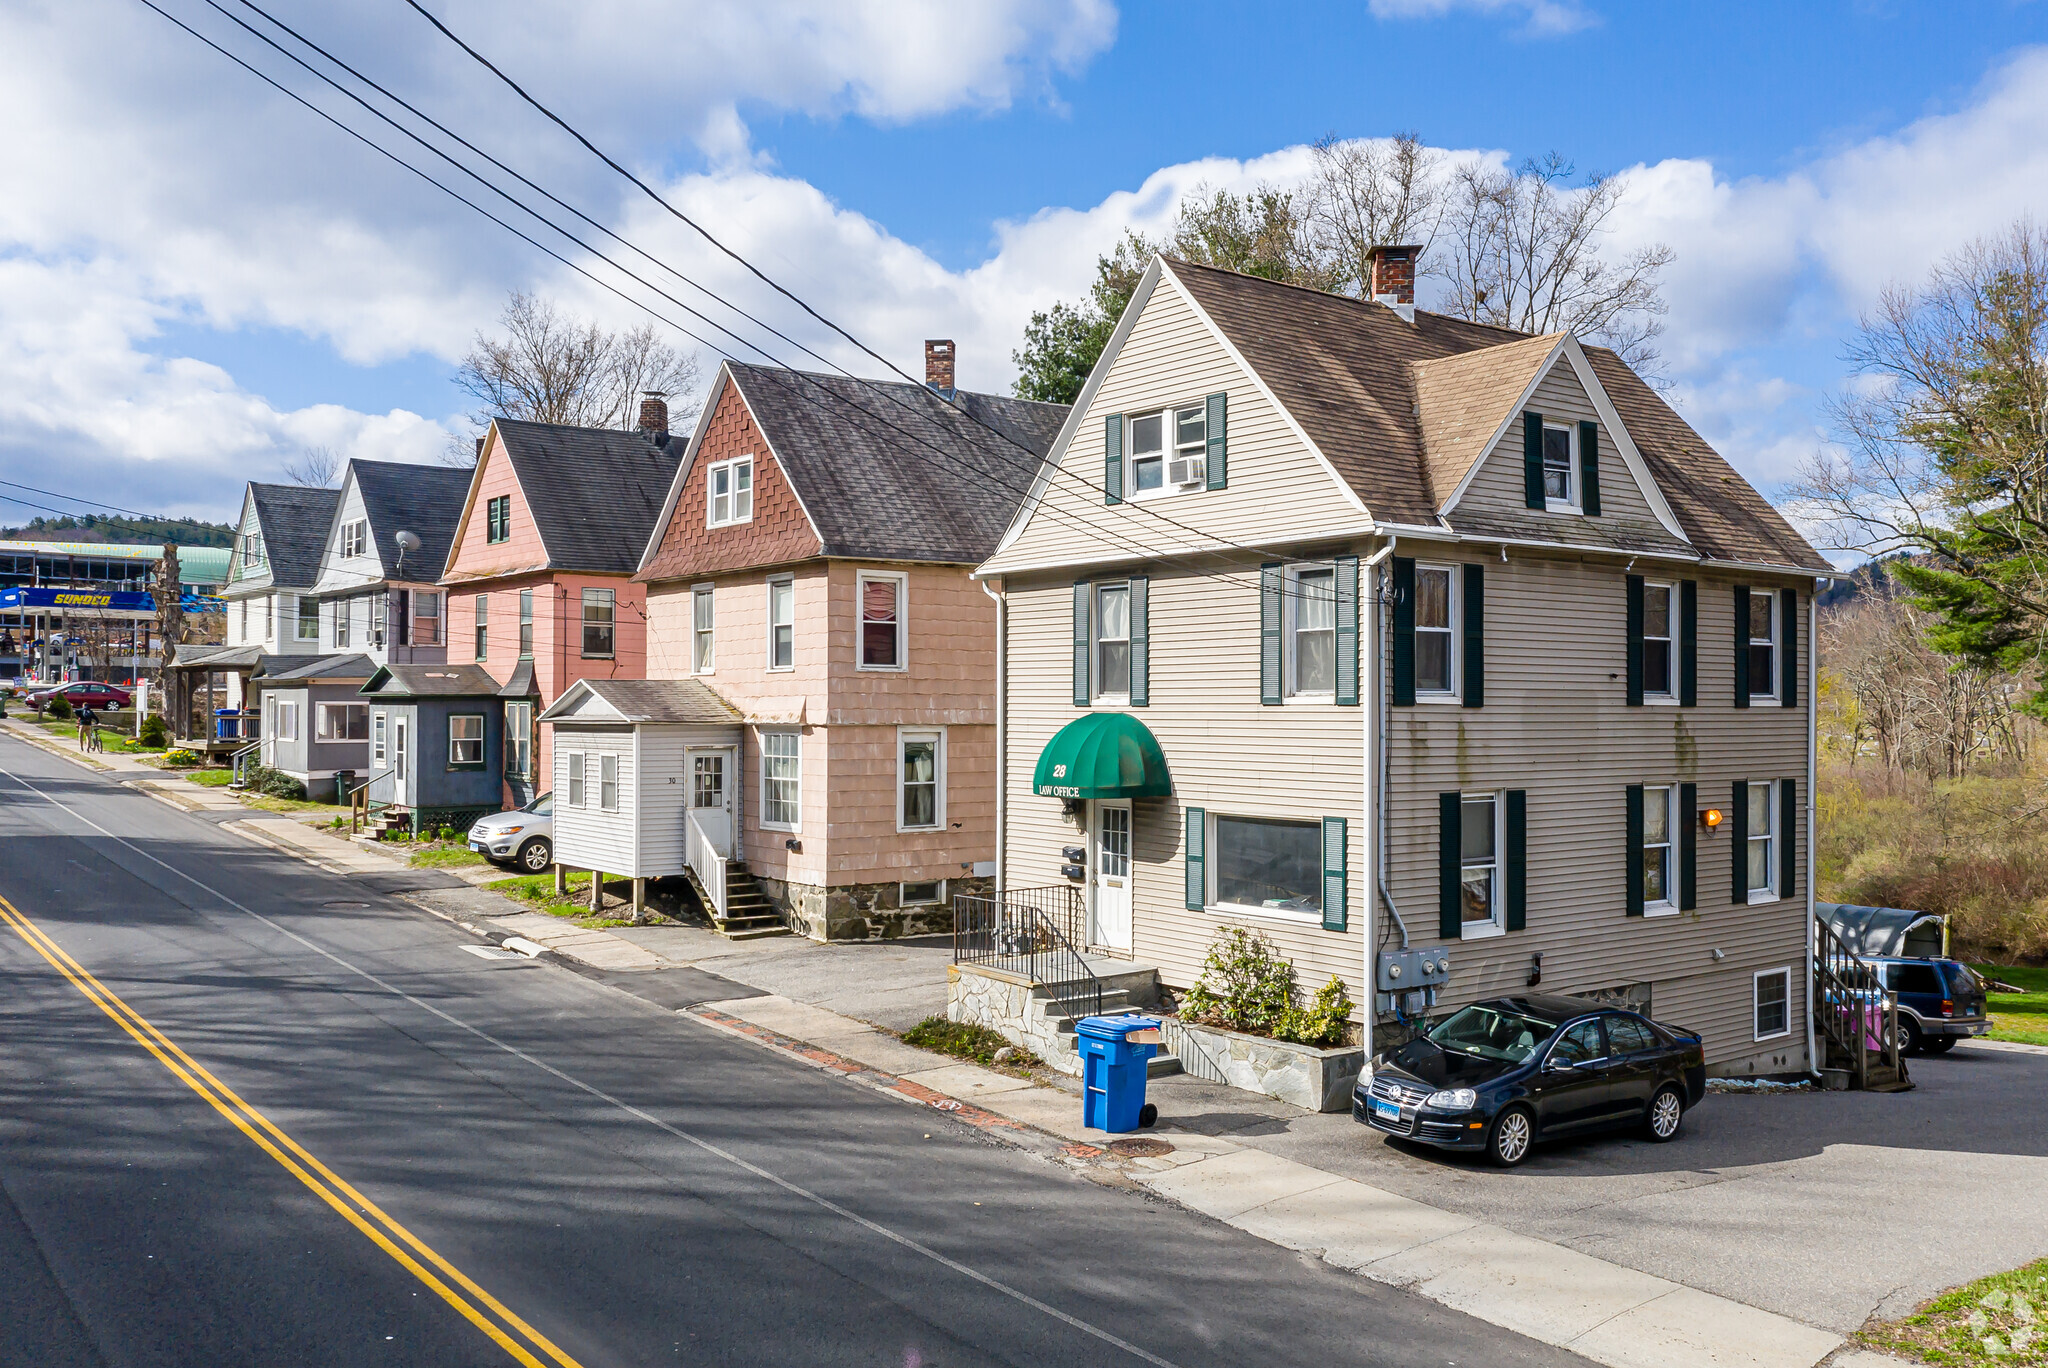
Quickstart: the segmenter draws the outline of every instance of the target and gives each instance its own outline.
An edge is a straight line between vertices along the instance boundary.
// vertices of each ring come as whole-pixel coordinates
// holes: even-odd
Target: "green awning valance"
[[[1170,796],[1171,778],[1161,749],[1148,727],[1134,717],[1119,713],[1088,713],[1065,726],[1047,743],[1034,773],[1034,791],[1040,796],[1084,799]]]

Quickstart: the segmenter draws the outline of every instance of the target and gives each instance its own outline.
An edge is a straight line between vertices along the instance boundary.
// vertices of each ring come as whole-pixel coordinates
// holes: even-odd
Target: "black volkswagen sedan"
[[[1635,1013],[1561,996],[1530,994],[1473,1003],[1386,1056],[1354,1093],[1353,1119],[1392,1135],[1448,1149],[1483,1151],[1502,1167],[1522,1164],[1538,1141],[1626,1126],[1639,1127],[1648,1138],[1662,1143],[1676,1137],[1684,1112],[1702,1099],[1705,1089],[1703,1046],[1698,1034],[1657,1023]]]

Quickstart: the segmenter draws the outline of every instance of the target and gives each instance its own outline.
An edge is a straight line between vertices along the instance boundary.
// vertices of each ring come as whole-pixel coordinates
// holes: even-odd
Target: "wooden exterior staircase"
[[[1824,921],[1815,921],[1814,971],[1811,987],[1811,1009],[1823,1055],[1819,1065],[1825,1070],[1838,1070],[1847,1075],[1847,1086],[1853,1090],[1897,1092],[1913,1089],[1900,1048],[1897,994],[1886,990],[1876,969],[1847,948]]]

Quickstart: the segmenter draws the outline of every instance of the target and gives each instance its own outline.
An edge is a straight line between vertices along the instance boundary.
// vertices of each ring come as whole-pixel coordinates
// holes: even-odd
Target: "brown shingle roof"
[[[1489,444],[1562,336],[1553,334],[1483,348],[1460,354],[1414,363],[1414,377],[1426,468],[1432,491],[1439,504],[1448,499]]]

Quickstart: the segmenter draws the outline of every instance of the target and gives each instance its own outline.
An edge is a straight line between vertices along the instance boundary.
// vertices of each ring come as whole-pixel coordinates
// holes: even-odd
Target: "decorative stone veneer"
[[[946,881],[947,902],[901,907],[898,882],[826,886],[798,883],[756,876],[757,885],[795,932],[817,941],[857,941],[890,940],[913,935],[950,934],[954,925],[950,899],[955,895],[987,895],[993,892],[992,878],[957,878]]]
[[[947,1016],[951,1021],[982,1026],[1027,1049],[1056,1069],[1074,1076],[1079,1074],[1078,1054],[1056,1031],[1056,1022],[1047,1018],[1044,999],[1035,997],[1026,978],[981,967],[949,966]]]
[[[1166,1045],[1178,1055],[1185,1071],[1194,1076],[1270,1096],[1308,1110],[1330,1112],[1349,1110],[1351,1094],[1365,1062],[1362,1045],[1323,1049],[1169,1019],[1165,1031]]]

